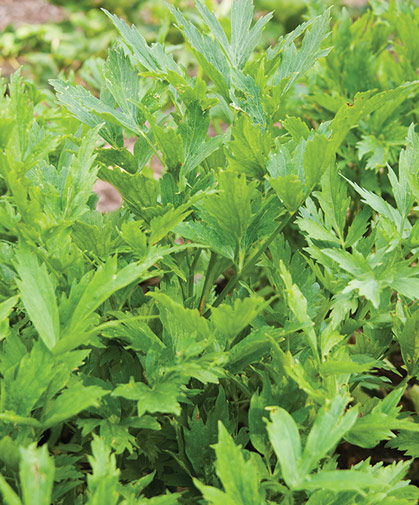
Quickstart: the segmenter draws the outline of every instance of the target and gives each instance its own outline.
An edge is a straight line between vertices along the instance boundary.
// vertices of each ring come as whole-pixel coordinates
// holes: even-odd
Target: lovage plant
[[[419,10],[407,2],[373,3],[373,8],[353,23],[344,12],[323,11],[265,49],[258,44],[271,13],[254,20],[251,0],[234,0],[229,27],[221,24],[201,0],[197,0],[194,22],[173,6],[168,8],[196,63],[185,69],[176,50],[159,43],[148,45],[139,30],[107,12],[121,36],[95,79],[102,85],[99,96],[69,81],[52,80],[60,107],[46,108],[42,93],[15,74],[0,100],[0,216],[0,320],[2,335],[0,355],[0,489],[5,505],[275,504],[294,505],[414,504],[418,501],[417,470],[411,459],[419,456],[418,390],[419,360],[418,328],[419,256],[419,138],[415,130],[418,50],[413,40],[419,26]],[[122,195],[122,208],[106,214],[98,213],[92,187],[97,177],[112,184]],[[368,59],[375,70],[355,76],[355,69]]]

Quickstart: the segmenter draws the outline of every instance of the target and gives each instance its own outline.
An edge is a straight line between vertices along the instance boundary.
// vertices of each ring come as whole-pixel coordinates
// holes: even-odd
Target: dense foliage
[[[156,41],[165,42],[166,51],[175,51],[181,41],[181,36],[170,21],[170,13],[163,0],[49,0],[50,3],[62,7],[60,21],[37,24],[28,19],[25,24],[17,26],[10,25],[0,32],[0,65],[2,69],[2,75],[9,75],[22,64],[22,75],[33,80],[41,87],[48,87],[48,80],[64,73],[68,78],[73,71],[77,80],[83,79],[91,66],[106,57],[108,49],[117,36],[117,32],[98,8],[104,8],[120,17],[129,23],[134,23],[149,43]],[[320,14],[330,4],[330,0],[300,0],[296,1],[276,0],[272,6],[269,0],[256,0],[256,13],[263,13],[275,9],[272,20],[263,34],[262,44],[277,40],[278,36],[295,28],[302,20],[303,16]],[[210,10],[214,11],[223,25],[228,25],[227,11],[232,0],[207,0],[206,4]],[[171,4],[193,15],[193,4],[184,0],[170,0]],[[182,52],[181,59],[186,57],[188,53]]]
[[[160,43],[149,45],[138,30],[107,12],[120,36],[103,64],[92,67],[91,80],[99,95],[71,81],[51,80],[59,105],[17,73],[2,87],[0,103],[0,347],[0,489],[5,505],[155,505],[188,504],[241,505],[283,504],[336,505],[414,505],[419,498],[417,467],[410,463],[419,455],[419,307],[419,220],[419,138],[416,132],[419,9],[406,2],[371,2],[371,9],[354,22],[344,9],[331,17],[330,9],[305,22],[266,50],[258,45],[271,13],[254,22],[251,0],[235,0],[230,24],[221,24],[201,0],[196,0],[195,17],[168,7],[193,58],[175,55]],[[98,213],[92,187],[97,177],[113,184],[123,196],[122,208],[106,214]],[[160,178],[153,171],[157,164],[163,170]]]

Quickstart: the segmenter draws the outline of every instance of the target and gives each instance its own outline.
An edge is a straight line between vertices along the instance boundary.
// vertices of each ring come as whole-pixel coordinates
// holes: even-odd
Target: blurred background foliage
[[[138,27],[148,42],[165,42],[173,45],[174,52],[181,41],[179,33],[170,22],[170,14],[163,0],[48,0],[50,4],[62,7],[62,19],[56,22],[37,24],[31,19],[25,19],[25,24],[17,26],[10,24],[0,31],[0,64],[3,76],[7,77],[23,64],[23,75],[42,86],[48,87],[48,79],[75,72],[75,79],[79,81],[86,72],[85,65],[89,68],[97,64],[97,58],[106,57],[108,49],[116,38],[116,32],[100,8],[106,9]],[[339,11],[345,2],[323,0],[255,0],[256,12],[259,17],[269,11],[274,11],[274,20],[264,34],[264,44],[274,43],[279,36],[290,31],[307,18],[322,13],[332,2]],[[233,0],[206,0],[207,6],[227,23],[227,17]],[[363,0],[347,0],[348,16],[355,17],[367,9]],[[193,3],[188,0],[168,0],[192,17],[195,17]],[[186,52],[179,57],[183,64],[188,65]],[[91,58],[96,58],[92,63]]]

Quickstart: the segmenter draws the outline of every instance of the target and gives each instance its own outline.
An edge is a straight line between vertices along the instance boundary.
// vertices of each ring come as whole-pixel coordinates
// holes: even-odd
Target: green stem
[[[223,290],[218,296],[212,306],[215,307],[219,306],[228,294],[236,285],[241,279],[246,272],[254,267],[262,254],[266,251],[273,241],[277,236],[285,227],[291,220],[294,214],[295,213],[290,213],[277,227],[271,235],[252,256],[240,272],[236,272],[233,276],[229,281]],[[210,309],[204,314],[205,317],[209,315]]]
[[[140,134],[145,140],[148,144],[152,150],[154,154],[158,159],[164,168],[166,166],[161,157],[159,152],[151,141],[146,134],[139,126],[137,132],[141,133]]]
[[[205,305],[205,302],[210,288],[213,281],[214,273],[214,268],[216,264],[217,258],[215,253],[211,252],[210,260],[209,260],[207,272],[204,283],[198,307],[201,314]]]
[[[179,276],[178,279],[179,284],[182,294],[183,301],[185,301],[187,299],[187,295],[185,285],[184,287],[184,282]]]
[[[188,280],[188,297],[190,298],[193,296],[194,280],[195,269],[200,257],[201,252],[200,248],[196,253],[193,260],[191,266],[190,264],[190,268]]]

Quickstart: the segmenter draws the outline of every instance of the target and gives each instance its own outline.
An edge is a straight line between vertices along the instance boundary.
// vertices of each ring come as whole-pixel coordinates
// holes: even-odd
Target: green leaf
[[[252,216],[252,210],[251,205],[255,192],[255,183],[248,183],[245,177],[241,176],[229,171],[219,173],[218,179],[219,187],[218,185],[219,193],[215,196],[204,200],[202,206],[219,224],[221,228],[234,236],[237,242],[241,240],[250,223]]]
[[[365,279],[354,279],[348,283],[347,287],[343,290],[343,294],[349,293],[352,291],[357,290],[360,296],[364,296],[368,300],[370,300],[374,307],[378,308],[380,304],[380,285],[372,276]]]
[[[26,310],[41,338],[44,343],[49,349],[53,348],[60,337],[60,325],[59,316],[55,293],[55,286],[51,277],[48,273],[45,264],[39,265],[36,255],[30,252],[28,247],[21,243],[19,248],[16,253],[17,265],[17,270],[20,280],[16,281],[20,291],[22,300]]]
[[[157,300],[160,311],[166,310],[169,314],[167,318],[171,333],[174,338],[179,337],[181,333],[185,332],[189,339],[194,333],[201,339],[207,339],[210,337],[210,333],[207,320],[202,317],[197,309],[189,309],[184,307],[162,292],[149,293],[153,298]],[[181,348],[176,349],[181,352],[185,350]],[[181,331],[177,330],[181,327]]]
[[[404,219],[409,214],[415,200],[414,192],[411,188],[413,181],[413,188],[416,188],[416,181],[419,170],[419,136],[414,131],[413,123],[409,129],[407,140],[407,148],[401,151],[399,161],[399,175],[398,179],[392,169],[388,167],[389,173],[389,177],[395,199],[398,207]]]
[[[325,135],[320,135],[316,134],[313,138],[307,141],[304,154],[304,168],[306,181],[308,188],[314,188],[319,182],[322,175],[327,167],[325,164],[326,154],[329,141]]]
[[[97,160],[106,165],[116,165],[131,174],[135,174],[139,168],[136,161],[134,156],[125,148],[102,148],[97,150],[98,155]],[[143,139],[142,137],[139,137],[139,141]]]
[[[286,176],[276,178],[278,179],[269,178],[269,182],[289,212],[295,212],[299,208],[303,201],[303,187],[301,181],[297,175],[286,175]]]
[[[23,355],[19,362],[7,369],[2,380],[1,385],[0,410],[4,412],[10,411],[22,417],[28,417],[38,401],[48,388],[56,373],[54,360],[51,354],[41,342],[36,342],[30,352]]]
[[[417,176],[419,171],[419,135],[415,133],[413,124],[411,124],[409,128],[407,140],[407,147],[400,153],[399,168],[400,177],[408,180],[409,185],[417,200],[419,196],[419,185]]]
[[[166,54],[164,47],[160,44],[153,44],[150,48],[144,38],[134,26],[130,27],[122,20],[115,15],[110,13],[105,9],[103,9],[105,13],[111,20],[120,33],[122,37],[124,44],[132,53],[135,59],[144,67],[148,70],[160,76],[165,76],[169,70],[181,74],[181,73],[171,54]]]
[[[310,130],[306,124],[301,118],[297,117],[287,117],[283,122],[282,120],[282,125],[288,132],[297,143],[302,139],[307,140],[310,134]]]
[[[388,484],[384,481],[366,473],[359,472],[352,470],[341,470],[337,471],[321,471],[300,483],[295,489],[305,489],[309,490],[316,489],[329,489],[335,491],[356,491],[364,496],[366,496],[365,490],[369,489],[374,490],[384,489],[388,488]]]
[[[329,33],[330,15],[330,9],[327,9],[322,16],[319,16],[310,22],[312,29],[305,34],[300,51],[297,51],[295,46],[292,42],[292,38],[287,39],[283,51],[281,62],[275,75],[275,84],[278,85],[290,77],[283,91],[283,94],[290,89],[297,79],[306,73],[312,66],[314,61],[327,55],[332,48],[322,49],[322,45]],[[298,36],[297,32],[294,36]],[[303,30],[303,25],[300,26]]]
[[[266,305],[262,297],[254,297],[250,298],[240,299],[235,300],[234,305],[230,305],[224,304],[212,309],[211,314],[211,319],[219,333],[224,337],[226,342],[231,342],[242,330],[248,326],[265,307]]]
[[[138,72],[133,66],[129,58],[123,52],[121,48],[114,48],[109,51],[108,57],[104,65],[103,73],[106,85],[115,100],[117,104],[124,113],[132,117],[134,122],[136,122],[137,110],[135,103],[139,99],[140,83]]]
[[[407,315],[405,323],[401,331],[395,326],[395,334],[400,346],[404,364],[405,364],[408,374],[412,376],[419,374],[419,312],[417,311]]]
[[[270,413],[271,421],[267,423],[267,429],[271,443],[280,464],[283,478],[286,483],[290,487],[294,487],[302,477],[300,474],[301,444],[300,437],[297,426],[294,420],[288,412],[281,408],[272,408]]]
[[[181,166],[184,162],[184,149],[183,140],[179,132],[171,128],[163,128],[157,125],[153,119],[150,119],[151,127],[158,147],[162,153],[164,162],[168,169],[176,174],[178,173]]]
[[[221,46],[225,54],[229,56],[230,51],[229,42],[225,33],[220,23],[216,17],[201,0],[196,0],[196,7],[202,18],[209,28],[211,32],[215,37]]]
[[[240,115],[232,128],[232,133],[233,139],[228,144],[230,151],[228,155],[230,162],[230,167],[235,171],[239,173],[243,173],[248,176],[261,179],[266,175],[267,171],[268,157],[273,144],[273,139],[268,131],[263,131],[259,125],[254,125],[249,117],[245,115]]]
[[[149,240],[149,244],[154,244],[158,242],[168,234],[174,227],[185,219],[191,212],[191,210],[188,210],[189,204],[187,204],[178,207],[178,208],[169,207],[165,213],[152,219],[150,222],[150,230],[151,232]]]
[[[419,433],[413,433],[406,431],[400,431],[397,436],[389,440],[386,445],[392,448],[395,448],[399,450],[404,452],[406,456],[409,456],[415,458],[419,458]]]
[[[271,408],[271,422],[266,423],[270,439],[281,466],[283,477],[289,488],[303,489],[307,482],[312,480],[305,477],[315,469],[320,459],[327,455],[327,453],[339,443],[341,439],[356,421],[358,413],[354,408],[345,414],[344,413],[348,398],[343,395],[338,395],[328,404],[321,408],[317,415],[312,428],[308,436],[304,451],[301,451],[301,444],[297,426],[294,420],[284,409]]]
[[[252,76],[241,73],[233,69],[232,72],[232,78],[233,88],[230,93],[232,101],[232,105],[238,110],[244,111],[250,118],[253,125],[261,125],[264,131],[267,121],[267,117],[263,108],[261,97],[261,90],[260,88]]]
[[[208,76],[212,81],[219,92],[226,100],[229,100],[229,90],[231,82],[229,62],[227,57],[216,40],[197,29],[191,22],[187,20],[179,10],[172,6],[168,5],[169,8],[176,20],[178,27],[191,47],[200,65]]]
[[[87,328],[91,323],[91,317],[95,310],[113,294],[120,289],[135,281],[161,257],[160,254],[150,253],[145,260],[140,263],[132,263],[117,272],[117,259],[114,257],[106,263],[98,268],[92,277],[85,277],[85,281],[82,285],[83,291],[76,292],[73,288],[74,299],[70,298],[73,304],[71,314],[69,314],[69,320],[65,322],[61,338],[55,345],[53,350],[55,355],[75,348],[86,341],[86,336],[85,332]]]
[[[76,415],[86,409],[93,406],[99,406],[98,400],[108,392],[97,386],[90,386],[84,387],[82,384],[78,383],[64,390],[57,398],[52,401],[44,411],[42,423],[45,428],[49,428],[66,420]]]
[[[22,505],[22,503],[20,499],[13,489],[7,482],[5,478],[0,473],[0,492],[2,493],[5,505]]]
[[[36,444],[31,444],[29,447],[20,449],[21,459],[19,471],[22,490],[23,501],[24,505],[51,505],[51,497],[54,480],[55,465],[53,460],[48,454],[47,444],[37,449]]]
[[[0,340],[7,334],[8,326],[8,317],[19,300],[19,296],[14,296],[0,303]]]
[[[70,219],[74,220],[84,214],[88,209],[87,203],[92,193],[92,188],[96,178],[99,167],[94,163],[95,159],[94,151],[96,147],[97,137],[99,126],[96,126],[84,136],[82,140],[76,156],[73,157],[69,166],[67,175],[62,193],[62,203],[63,219]]]
[[[302,475],[306,475],[315,469],[320,459],[337,446],[343,437],[351,428],[357,420],[358,414],[357,409],[351,409],[345,413],[346,406],[349,399],[346,395],[336,395],[334,399],[328,404],[321,408],[317,415],[313,426],[308,436],[304,450],[301,459],[300,471]]]
[[[65,106],[73,115],[83,123],[91,127],[101,126],[100,131],[100,135],[112,146],[118,148],[123,147],[123,143],[122,132],[114,127],[116,126],[123,126],[131,131],[140,133],[138,126],[128,115],[110,106],[94,96],[84,88],[80,86],[74,86],[67,82],[59,80],[51,80],[50,83],[54,88],[57,94],[57,98],[61,104]]]
[[[120,471],[116,467],[115,455],[111,453],[110,449],[101,438],[94,436],[92,443],[92,456],[87,456],[93,472],[87,476],[87,494],[88,498],[87,505],[116,505],[119,500],[118,484]]]
[[[371,155],[367,157],[368,161],[367,162],[366,169],[371,169],[376,170],[381,167],[385,166],[387,155],[387,151],[385,143],[381,141],[374,136],[370,135],[366,136],[363,136],[363,139],[357,143],[358,155],[360,161],[366,154],[371,153]]]
[[[349,247],[357,243],[364,235],[367,229],[369,219],[371,214],[368,208],[364,208],[359,212],[357,213],[352,223],[349,227],[345,240],[346,247]]]
[[[181,169],[182,176],[185,176],[200,164],[213,152],[219,148],[224,139],[223,135],[209,139],[207,134],[210,120],[209,110],[203,109],[201,105],[196,101],[189,104],[181,123],[179,124],[177,132],[182,138],[181,147],[183,144],[184,152],[184,156],[182,156],[182,161],[184,158],[184,163]]]
[[[319,359],[317,337],[313,328],[314,324],[307,312],[307,300],[297,285],[292,282],[292,278],[289,272],[286,268],[282,260],[280,262],[280,274],[285,286],[285,292],[287,297],[288,305],[299,323],[303,325],[303,330],[306,336],[308,342],[314,355],[318,359]]]
[[[272,17],[272,13],[267,14],[259,18],[251,30],[250,28],[253,16],[253,4],[252,0],[235,0],[232,5],[231,18],[231,37],[230,52],[232,64],[237,68],[241,69],[249,59],[253,50],[260,40],[262,31],[264,27]]]
[[[178,382],[174,381],[172,377],[169,381],[160,382],[151,387],[143,383],[131,381],[129,384],[121,384],[113,391],[112,396],[122,397],[131,400],[137,400],[137,414],[140,418],[147,412],[152,414],[158,412],[170,414],[179,415],[181,411],[179,403],[180,395]]]
[[[375,447],[381,440],[388,440],[394,436],[391,430],[391,424],[389,424],[390,418],[386,414],[379,412],[375,412],[360,418],[355,425],[346,436],[345,438],[348,442],[362,447],[369,448]]]
[[[136,215],[148,222],[151,218],[156,216],[156,206],[159,193],[159,184],[155,179],[147,176],[142,173],[132,175],[116,168],[112,170],[108,169],[101,169],[99,173],[99,177],[113,185],[118,190],[122,197],[125,205]]]
[[[265,501],[260,490],[260,486],[257,469],[254,466],[251,461],[245,461],[242,449],[236,445],[220,420],[218,424],[219,434],[218,443],[214,446],[217,458],[215,465],[217,474],[221,481],[224,488],[224,494],[219,490],[196,483],[207,501],[212,504],[221,505],[221,503],[243,505],[262,505]]]
[[[373,90],[355,94],[353,103],[347,103],[341,106],[329,127],[331,134],[331,142],[329,145],[329,155],[333,156],[349,132],[351,128],[359,124],[360,120],[385,105],[388,100],[403,94],[405,85],[392,89],[375,94]],[[405,84],[409,85],[410,83]]]

